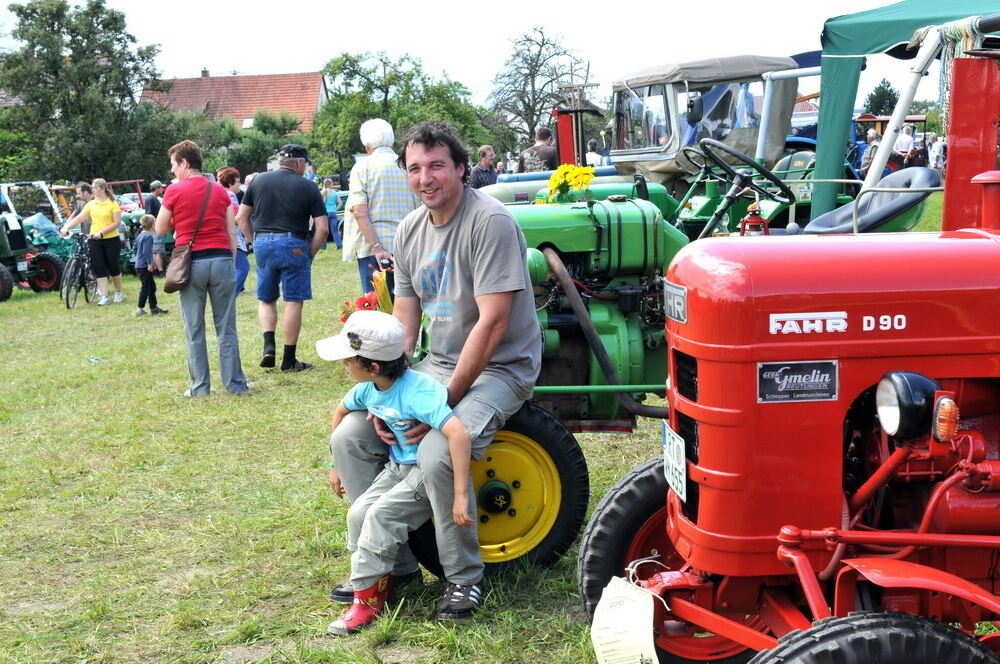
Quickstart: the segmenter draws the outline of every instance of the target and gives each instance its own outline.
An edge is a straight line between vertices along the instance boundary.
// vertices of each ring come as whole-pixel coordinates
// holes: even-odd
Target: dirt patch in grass
[[[391,647],[377,649],[376,652],[380,659],[385,664],[416,664],[431,661],[434,657],[434,653],[427,649],[415,647],[409,647],[396,645]]]
[[[221,651],[219,661],[222,664],[251,664],[262,660],[277,652],[273,646],[263,645],[251,645],[249,646],[241,646],[226,648]]]
[[[53,601],[25,601],[19,602],[3,607],[3,611],[9,617],[19,617],[42,613],[56,612],[64,610],[70,606],[70,602],[63,600],[55,600]]]

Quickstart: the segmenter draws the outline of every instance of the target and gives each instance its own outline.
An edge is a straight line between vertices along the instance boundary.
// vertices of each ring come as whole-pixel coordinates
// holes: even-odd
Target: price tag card
[[[591,629],[592,641],[599,664],[656,664],[657,660],[653,631],[654,596],[620,577],[613,577],[604,591],[595,611]]]

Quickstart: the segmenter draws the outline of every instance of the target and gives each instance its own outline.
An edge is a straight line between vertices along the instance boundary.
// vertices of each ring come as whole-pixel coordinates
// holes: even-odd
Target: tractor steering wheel
[[[681,154],[685,159],[678,162],[683,169],[689,174],[693,176],[697,176],[699,179],[705,176],[710,167],[703,152],[692,146],[686,146],[681,149]]]
[[[795,200],[795,196],[785,182],[772,172],[750,157],[734,148],[714,139],[706,138],[699,142],[700,151],[706,158],[728,175],[731,181],[737,180],[738,173],[733,166],[720,157],[716,152],[722,152],[732,157],[761,177],[777,187],[779,191],[775,192],[770,191],[755,183],[744,174],[742,179],[746,179],[745,186],[767,198],[781,204],[789,205]]]

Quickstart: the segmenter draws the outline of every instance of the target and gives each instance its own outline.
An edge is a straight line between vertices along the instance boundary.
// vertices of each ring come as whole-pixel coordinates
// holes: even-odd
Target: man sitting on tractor
[[[525,261],[526,241],[508,209],[494,199],[466,186],[469,174],[468,153],[449,125],[431,120],[411,128],[404,140],[400,163],[423,206],[408,215],[397,230],[395,258],[396,282],[394,313],[406,330],[406,349],[414,349],[425,313],[431,345],[426,357],[414,367],[446,385],[449,405],[469,430],[474,461],[482,458],[494,435],[531,395],[540,368],[542,341]],[[411,441],[420,443],[417,460],[435,516],[439,554],[447,584],[437,614],[440,619],[469,619],[478,605],[483,566],[476,527],[464,528],[452,522],[453,474],[446,437],[423,424],[406,432]],[[368,487],[388,458],[388,445],[396,443],[392,433],[380,426],[378,433],[362,412],[347,414],[330,441],[347,496],[353,503]],[[410,576],[418,566],[409,549],[400,551],[393,574],[397,577]],[[475,493],[470,488],[470,514],[476,514]]]

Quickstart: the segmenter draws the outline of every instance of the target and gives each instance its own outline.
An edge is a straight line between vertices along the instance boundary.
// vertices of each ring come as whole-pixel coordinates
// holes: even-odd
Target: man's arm
[[[248,242],[252,242],[253,235],[251,223],[250,221],[253,208],[245,203],[241,203],[236,216],[236,222],[239,228]]]
[[[315,257],[318,252],[325,244],[329,234],[328,215],[313,216],[314,230],[310,248],[310,256]]]
[[[372,224],[369,215],[369,210],[367,204],[359,204],[352,206],[351,211],[357,223],[359,230],[367,243],[373,247],[373,255],[376,259],[378,267],[381,270],[381,261],[387,258],[391,260],[392,256],[381,244]]]
[[[469,388],[487,365],[508,327],[513,296],[513,291],[480,295],[475,298],[479,314],[479,319],[472,329],[460,354],[454,371],[448,383],[449,405],[454,406],[464,397]]]
[[[404,349],[407,354],[411,355],[415,347],[419,334],[422,311],[419,299],[414,296],[402,296],[396,295],[393,307],[393,314],[403,325],[405,334],[404,339]]]

